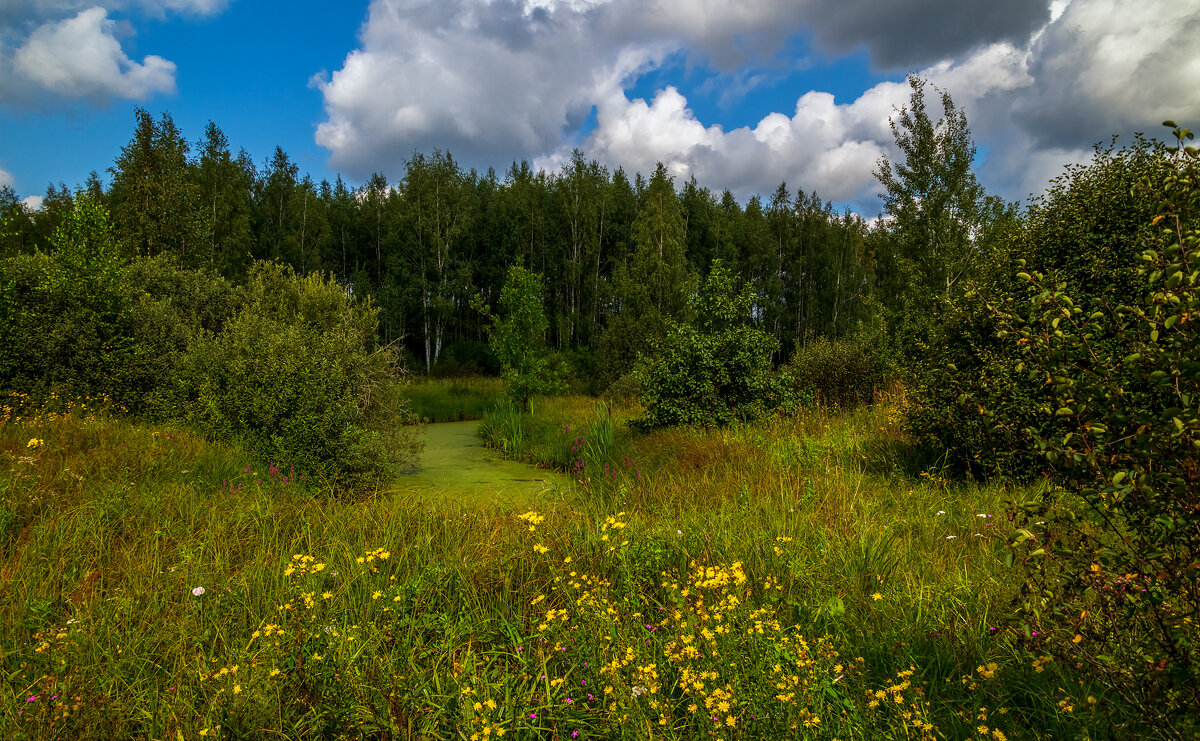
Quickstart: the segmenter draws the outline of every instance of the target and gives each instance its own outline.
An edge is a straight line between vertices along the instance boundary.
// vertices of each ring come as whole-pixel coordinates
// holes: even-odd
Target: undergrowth
[[[635,439],[623,425],[632,412],[570,397],[538,403],[525,448],[549,435],[545,449],[588,468],[565,503],[543,512],[442,506],[392,496],[342,500],[293,473],[175,427],[139,426],[77,408],[6,421],[0,429],[0,664],[0,734],[7,738],[184,737],[399,738],[1023,738],[1084,735],[1102,709],[1087,706],[1088,681],[1043,658],[1035,640],[1012,631],[1003,619],[1010,589],[1001,562],[1004,488],[950,485],[934,471],[910,477],[888,441],[900,438],[884,409],[820,415],[722,430],[660,432]]]

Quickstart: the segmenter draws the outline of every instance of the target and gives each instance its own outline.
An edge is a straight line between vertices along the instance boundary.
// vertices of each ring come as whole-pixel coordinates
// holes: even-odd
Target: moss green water
[[[425,444],[418,470],[399,477],[395,488],[402,492],[470,505],[496,504],[502,507],[533,506],[554,499],[560,499],[573,485],[570,478],[559,473],[504,459],[483,445],[477,434],[479,421],[428,423],[423,436]]]

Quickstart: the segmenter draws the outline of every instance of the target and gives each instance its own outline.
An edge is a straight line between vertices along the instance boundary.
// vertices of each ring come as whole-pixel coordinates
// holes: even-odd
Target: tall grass
[[[387,738],[955,738],[1064,736],[1085,732],[1097,718],[1081,699],[1097,691],[1062,667],[1041,663],[1035,647],[1004,620],[1007,588],[996,518],[1007,495],[1001,487],[952,486],[936,475],[907,476],[887,443],[898,435],[880,410],[710,431],[672,431],[634,438],[622,424],[632,410],[599,408],[584,398],[539,401],[520,445],[602,472],[544,513],[461,507],[395,497],[340,500],[231,446],[213,445],[181,429],[138,426],[79,412],[8,420],[0,429],[0,522],[0,666],[0,735],[7,738],[350,737]]]
[[[406,393],[411,402],[413,414],[430,422],[444,422],[482,419],[504,395],[503,385],[499,378],[479,377],[463,377],[450,379],[436,379],[424,378],[415,380],[407,386]]]

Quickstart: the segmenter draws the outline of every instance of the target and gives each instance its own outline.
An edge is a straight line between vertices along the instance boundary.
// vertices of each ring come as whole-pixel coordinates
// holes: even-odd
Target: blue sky
[[[279,145],[317,180],[341,175],[358,185],[377,170],[396,180],[412,152],[446,148],[464,165],[503,171],[516,158],[555,170],[576,146],[610,166],[647,172],[660,160],[679,178],[693,177],[715,189],[730,187],[740,198],[772,192],[781,179],[872,216],[879,210],[872,170],[881,156],[896,157],[886,119],[909,96],[904,76],[915,71],[949,92],[966,111],[980,152],[979,175],[989,189],[1015,201],[1038,189],[1066,163],[1086,160],[1093,142],[1138,130],[1156,134],[1163,117],[1200,124],[1199,12],[1180,2],[1098,0],[909,0],[884,3],[838,0],[365,0],[348,2],[217,0],[6,0],[0,15],[0,109],[0,185],[11,185],[21,197],[41,195],[49,182],[82,183],[91,169],[104,173],[132,134],[135,107],[170,113],[187,138],[197,140],[210,118],[260,163]]]

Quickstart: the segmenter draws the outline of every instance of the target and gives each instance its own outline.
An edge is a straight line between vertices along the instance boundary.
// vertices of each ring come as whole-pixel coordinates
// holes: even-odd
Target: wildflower
[[[946,514],[945,511],[944,511],[941,510],[936,513],[936,516],[940,516]]]
[[[873,600],[877,601],[883,599],[883,594],[877,592],[871,595]]]
[[[535,544],[533,548],[535,552],[540,554],[544,554],[549,551],[548,547],[541,544]]]
[[[198,586],[192,590],[193,596],[198,597],[202,596],[206,591],[204,587]]]
[[[44,439],[32,438],[27,442],[27,448],[31,448],[35,449],[44,446]]]
[[[240,684],[235,684],[233,690],[233,694],[237,694],[241,692],[241,689]]]
[[[947,540],[952,539],[954,539],[958,536],[951,535],[947,536],[946,537]]]

